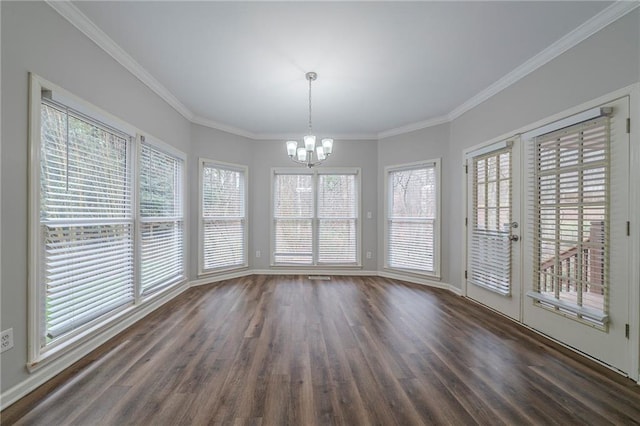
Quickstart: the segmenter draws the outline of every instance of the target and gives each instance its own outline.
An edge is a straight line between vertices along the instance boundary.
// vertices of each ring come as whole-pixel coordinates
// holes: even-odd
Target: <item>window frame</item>
[[[146,297],[141,298],[140,264],[141,256],[140,250],[139,189],[140,137],[147,134],[132,125],[33,73],[29,73],[29,129],[28,140],[29,150],[28,173],[28,263],[27,350],[27,368],[32,371],[62,356],[95,338],[129,317],[140,313],[148,306],[168,293],[175,291],[187,282],[188,237],[185,232],[182,245],[185,260],[182,278],[150,294]],[[130,215],[132,227],[133,300],[76,328],[45,345],[41,345],[40,339],[42,332],[44,313],[42,308],[43,296],[42,288],[43,278],[42,263],[44,259],[42,250],[40,229],[41,165],[41,115],[43,94],[55,101],[86,116],[91,120],[125,134],[129,137],[127,152],[127,172],[129,176],[129,188],[131,195]],[[148,144],[158,149],[168,151],[180,157],[183,162],[181,195],[180,200],[183,217],[184,229],[188,229],[186,210],[186,183],[187,157],[185,153],[155,138]]]
[[[385,270],[424,277],[439,280],[441,279],[441,207],[441,158],[425,160],[397,165],[392,165],[384,167],[384,197],[383,201],[384,207],[383,230],[383,249],[384,255],[383,267]],[[414,269],[410,269],[393,267],[389,265],[389,249],[390,245],[389,236],[389,219],[390,206],[393,195],[389,186],[389,182],[390,174],[394,172],[406,171],[427,168],[433,167],[436,181],[436,202],[434,224],[434,241],[433,253],[434,258],[433,263],[433,271],[425,271]]]
[[[156,294],[178,283],[187,280],[188,256],[188,227],[186,210],[187,176],[187,156],[183,152],[164,142],[154,137],[138,133],[136,136],[134,167],[136,171],[135,193],[136,231],[136,253],[135,262],[136,280],[135,293],[136,303],[143,299],[147,299],[152,297]],[[142,223],[155,223],[148,219],[159,219],[157,218],[149,218],[143,219],[140,210],[140,203],[141,199],[140,194],[141,152],[144,144],[167,155],[175,158],[182,162],[181,173],[181,184],[179,190],[178,198],[180,203],[180,219],[182,223],[182,249],[184,255],[182,261],[182,275],[168,283],[152,290],[146,296],[143,292],[141,274],[142,270],[141,266],[142,260],[141,249],[142,251]]]
[[[325,268],[338,269],[362,269],[362,206],[361,177],[362,173],[360,167],[343,167],[306,169],[291,167],[271,168],[270,191],[270,268],[294,268],[308,270]],[[277,175],[312,175],[313,200],[312,235],[312,264],[284,263],[275,263],[276,231],[274,212],[275,206],[275,180]],[[319,224],[321,219],[318,215],[318,195],[319,175],[355,175],[356,204],[356,215],[355,219],[356,229],[356,244],[355,263],[329,263],[319,262]]]
[[[249,188],[248,184],[249,180],[249,171],[248,166],[214,160],[202,157],[199,157],[198,161],[199,165],[198,174],[198,276],[200,277],[227,272],[237,271],[248,268],[249,264],[249,240],[248,236],[249,232]],[[204,168],[207,166],[218,167],[222,169],[237,171],[244,174],[244,204],[244,214],[243,219],[244,223],[243,236],[243,243],[244,247],[243,254],[244,260],[242,264],[233,266],[210,269],[204,269],[204,232],[203,201],[203,182]]]

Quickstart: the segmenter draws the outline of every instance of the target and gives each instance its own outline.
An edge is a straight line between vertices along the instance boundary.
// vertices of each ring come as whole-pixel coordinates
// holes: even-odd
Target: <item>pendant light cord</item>
[[[312,104],[311,89],[312,79],[309,79],[309,125],[308,123],[309,130],[309,134],[312,134]]]

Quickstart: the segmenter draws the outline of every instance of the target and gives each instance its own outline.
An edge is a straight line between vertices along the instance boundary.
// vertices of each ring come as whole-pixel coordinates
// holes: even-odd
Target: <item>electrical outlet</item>
[[[369,211],[366,213],[367,219],[372,219],[372,213],[373,212]]]
[[[13,330],[14,329],[10,328],[9,329],[2,331],[0,337],[0,353],[10,349],[14,347],[13,338]]]
[[[372,253],[371,251],[367,251],[366,253],[366,257],[367,259],[371,259],[372,257]]]
[[[260,258],[261,256],[261,252],[260,250],[256,250],[256,258]]]

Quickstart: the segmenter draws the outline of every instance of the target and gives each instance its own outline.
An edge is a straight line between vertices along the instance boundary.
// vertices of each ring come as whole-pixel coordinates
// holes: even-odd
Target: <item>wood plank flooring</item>
[[[599,425],[640,424],[640,386],[543,338],[480,306],[448,292],[376,277],[335,277],[330,281],[311,281],[301,276],[253,276],[211,285],[192,288],[2,413],[2,424],[47,425],[429,425],[441,424],[464,425],[588,424]]]

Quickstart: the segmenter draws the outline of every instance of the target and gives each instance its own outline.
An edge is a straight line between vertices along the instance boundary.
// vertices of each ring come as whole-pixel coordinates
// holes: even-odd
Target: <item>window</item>
[[[386,168],[386,197],[385,266],[389,268],[439,277],[439,166],[439,160],[400,166]]]
[[[504,148],[473,156],[471,161],[472,199],[471,224],[471,239],[469,249],[469,282],[502,295],[511,295],[511,277],[512,241],[510,241],[512,221],[512,155],[511,142]]]
[[[142,295],[147,294],[181,280],[185,277],[184,240],[184,224],[182,204],[183,180],[182,182],[184,160],[160,150],[145,142],[142,136],[142,141],[139,172],[141,247],[141,277]]]
[[[201,191],[200,216],[200,274],[222,270],[247,267],[247,223],[246,218],[247,168],[243,166],[232,165],[214,162],[207,160],[200,160],[201,169],[200,174]]]
[[[78,342],[129,308],[135,309],[144,295],[185,280],[183,226],[183,154],[168,154],[160,142],[146,143],[143,137],[135,138],[136,131],[130,126],[102,112],[38,77],[31,76],[31,97],[30,270],[29,361],[34,363],[46,358],[52,348],[63,348],[71,342]],[[136,214],[136,197],[140,208]]]
[[[534,291],[528,294],[540,305],[554,310],[558,309],[565,315],[572,315],[586,321],[601,325],[606,324],[609,265],[609,203],[610,145],[608,116],[602,116],[537,137],[534,146],[535,175],[534,184]]]
[[[359,265],[359,170],[353,169],[343,171],[327,169],[301,172],[297,169],[274,170],[273,183],[273,249],[272,264],[277,265]]]
[[[131,155],[131,137],[50,100],[41,99],[41,129],[40,164],[35,166],[40,168],[40,207],[39,214],[42,281],[40,291],[42,312],[40,346],[44,347],[56,338],[134,301],[134,264],[133,260],[134,238],[134,222],[132,205],[130,161]]]

